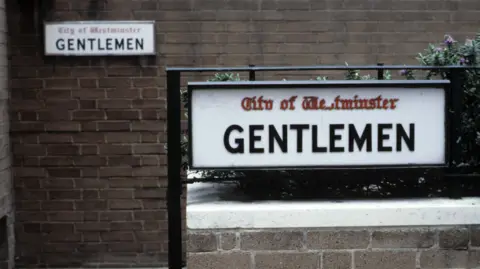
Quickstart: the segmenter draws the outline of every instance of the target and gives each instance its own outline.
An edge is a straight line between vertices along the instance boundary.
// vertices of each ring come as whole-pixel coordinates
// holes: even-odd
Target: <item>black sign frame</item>
[[[181,198],[183,191],[182,185],[184,185],[189,181],[183,180],[185,175],[182,167],[181,128],[181,102],[182,74],[191,74],[227,72],[240,72],[247,73],[250,81],[255,81],[257,72],[304,72],[360,70],[377,72],[377,80],[385,80],[385,71],[400,70],[413,71],[417,70],[426,71],[444,71],[451,83],[450,102],[452,108],[450,112],[451,120],[447,133],[450,137],[448,141],[459,141],[461,137],[462,114],[464,98],[464,82],[466,73],[479,70],[480,66],[469,66],[457,65],[447,66],[401,65],[386,65],[379,63],[375,65],[359,65],[355,66],[335,65],[289,66],[257,66],[253,65],[232,67],[166,67],[167,109],[167,142],[168,148],[167,155],[168,167],[167,204],[168,226],[168,269],[182,269],[185,265],[182,234],[182,207]],[[450,198],[461,198],[460,186],[463,182],[478,178],[460,174],[456,165],[462,163],[462,148],[456,142],[452,142],[449,151],[449,166],[445,169],[441,169],[449,187],[448,190]]]
[[[253,170],[288,170],[309,169],[322,170],[326,169],[330,170],[343,169],[367,169],[412,168],[445,168],[449,166],[450,161],[451,136],[449,132],[452,119],[451,106],[451,84],[449,80],[373,80],[355,81],[349,80],[315,81],[245,81],[223,82],[189,82],[187,88],[188,100],[188,160],[190,169],[199,171],[206,170],[232,171]],[[303,89],[314,88],[320,91],[324,88],[339,88],[353,90],[357,90],[377,88],[400,88],[408,90],[419,90],[427,88],[435,88],[443,91],[445,100],[445,126],[444,130],[445,136],[445,154],[443,163],[433,164],[423,164],[379,165],[337,165],[331,166],[327,165],[287,166],[245,166],[223,167],[195,167],[193,160],[193,148],[192,117],[193,109],[191,99],[193,91],[208,90],[214,89],[219,90],[257,89],[274,90],[279,89]]]

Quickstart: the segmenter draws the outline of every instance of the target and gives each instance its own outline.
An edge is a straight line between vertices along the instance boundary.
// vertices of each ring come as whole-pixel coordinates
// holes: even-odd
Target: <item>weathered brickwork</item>
[[[13,268],[15,251],[14,222],[13,189],[11,166],[11,151],[9,130],[10,126],[9,117],[9,98],[10,94],[8,86],[8,69],[7,46],[7,23],[5,5],[4,0],[0,0],[0,268]]]
[[[409,228],[405,227],[385,228],[359,228],[321,229],[315,228],[288,230],[284,229],[236,230],[189,230],[187,246],[188,252],[187,264],[189,269],[221,269],[225,268],[246,269],[272,269],[276,268],[291,269],[297,268],[308,269],[349,269],[353,268],[368,269],[394,269],[439,268],[478,268],[480,264],[480,227],[469,227],[421,227]]]
[[[144,266],[165,265],[167,257],[166,192],[166,159],[164,147],[166,136],[165,66],[210,66],[343,64],[373,64],[379,62],[390,64],[414,64],[413,56],[429,42],[441,40],[444,33],[454,33],[456,37],[474,36],[478,23],[478,0],[432,0],[428,1],[362,0],[261,0],[137,0],[55,0],[53,7],[46,12],[46,20],[156,20],[157,57],[43,57],[42,26],[35,24],[41,13],[29,11],[36,6],[25,0],[7,0],[8,12],[11,106],[11,123],[16,209],[16,223],[18,267],[59,266]],[[183,81],[205,79],[205,74],[184,76]],[[311,78],[317,73],[295,73],[298,78]],[[294,75],[278,73],[274,76],[287,78]],[[257,74],[257,79],[268,79],[270,75]],[[332,255],[331,259],[345,257]]]

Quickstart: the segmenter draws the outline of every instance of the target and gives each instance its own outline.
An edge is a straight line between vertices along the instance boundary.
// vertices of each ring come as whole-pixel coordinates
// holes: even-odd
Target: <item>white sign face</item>
[[[155,26],[154,22],[148,21],[128,21],[124,22],[108,21],[81,21],[79,22],[51,22],[45,23],[45,55],[52,55],[79,56],[95,56],[112,55],[121,56],[144,55],[155,55]]]
[[[446,144],[445,92],[444,85],[415,88],[383,85],[356,87],[320,86],[316,88],[299,86],[295,87],[275,86],[268,88],[253,85],[249,88],[238,88],[232,87],[216,88],[193,83],[190,101],[190,131],[191,155],[190,164],[193,169],[226,168],[277,168],[358,166],[436,166],[445,164]]]

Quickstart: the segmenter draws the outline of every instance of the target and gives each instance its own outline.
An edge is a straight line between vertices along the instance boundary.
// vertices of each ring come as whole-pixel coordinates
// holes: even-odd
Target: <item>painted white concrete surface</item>
[[[230,184],[196,183],[188,185],[187,206],[187,225],[189,229],[200,229],[243,228],[247,229],[264,228],[342,227],[370,227],[393,226],[421,226],[465,225],[480,224],[480,198],[465,198],[457,200],[445,199],[374,200],[350,201],[276,201],[254,202],[250,201],[241,195],[235,194],[235,186]]]

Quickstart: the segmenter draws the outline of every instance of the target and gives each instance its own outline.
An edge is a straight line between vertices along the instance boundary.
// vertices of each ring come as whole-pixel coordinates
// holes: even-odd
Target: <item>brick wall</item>
[[[389,228],[304,229],[293,230],[270,229],[252,230],[189,230],[187,263],[189,269],[222,269],[226,268],[239,269],[272,269],[276,268],[329,269],[375,269],[454,268],[478,268],[480,264],[480,227],[397,227]]]
[[[462,0],[399,1],[391,0],[324,0],[227,0],[144,0],[140,1],[120,0],[56,0],[48,15],[51,20],[157,20],[157,57],[140,60],[135,57],[43,57],[41,25],[35,25],[36,14],[28,9],[35,6],[26,0],[8,0],[10,74],[12,95],[11,110],[17,214],[17,246],[18,266],[94,266],[101,264],[116,266],[162,265],[166,262],[167,245],[165,193],[166,187],[166,158],[163,147],[165,140],[165,93],[164,66],[261,65],[286,65],[341,64],[346,61],[352,64],[373,64],[380,61],[389,64],[414,63],[413,56],[429,42],[442,39],[444,33],[456,33],[456,37],[472,36],[477,29],[478,15],[478,0]],[[205,79],[201,76],[185,76],[183,81]],[[303,73],[299,76],[311,78],[313,74]],[[258,73],[257,79],[268,78]]]
[[[8,87],[8,69],[7,46],[7,28],[5,6],[5,2],[0,0],[0,268],[13,268],[14,264],[14,250],[15,242],[14,231],[13,190],[11,167],[11,152],[9,130],[10,126],[9,119],[9,97],[10,93]]]
[[[136,57],[63,57],[51,58],[43,57],[42,36],[38,33],[42,26],[31,20],[32,2],[22,6],[12,0],[9,4],[9,10],[12,104],[12,131],[17,212],[16,222],[18,267],[69,266],[158,266],[166,265],[167,256],[166,171],[166,158],[163,145],[165,141],[165,95],[161,59],[150,58],[143,65]],[[55,11],[46,14],[57,20],[93,19],[132,20],[132,10],[145,12],[156,7],[156,1],[108,1],[108,6],[102,6],[103,1],[55,1]]]

